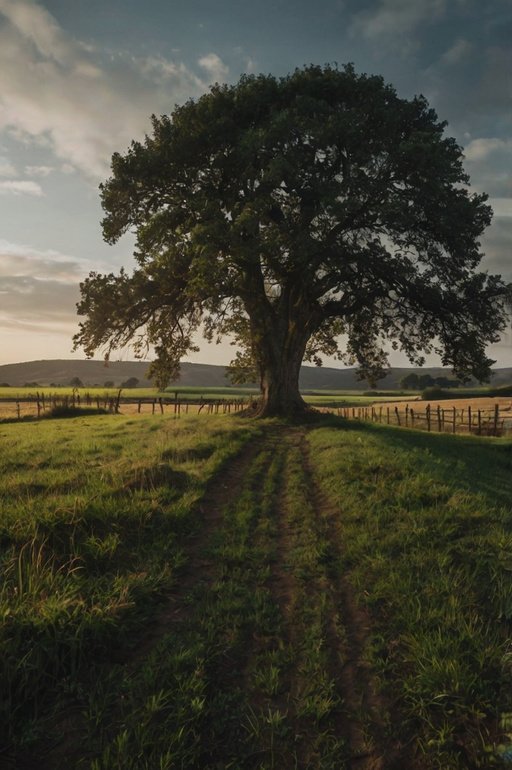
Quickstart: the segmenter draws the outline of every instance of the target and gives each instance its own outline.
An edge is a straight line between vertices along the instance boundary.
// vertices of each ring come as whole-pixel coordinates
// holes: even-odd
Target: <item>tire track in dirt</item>
[[[248,470],[263,447],[264,438],[259,436],[244,445],[238,455],[229,459],[207,484],[205,493],[196,505],[195,510],[200,514],[201,524],[200,529],[186,541],[187,563],[180,572],[175,588],[170,591],[164,603],[157,611],[151,628],[140,641],[137,648],[130,656],[129,665],[133,666],[149,654],[157,643],[174,624],[184,622],[192,616],[193,608],[187,601],[187,597],[199,580],[207,586],[212,583],[215,566],[211,558],[205,555],[211,537],[222,522],[224,510],[236,494],[236,490],[241,488]]]
[[[288,498],[293,485],[290,467],[298,453],[302,459],[301,446],[304,439],[303,428],[281,426],[274,438],[284,456],[281,484],[276,496],[275,514],[277,526],[275,558],[271,564],[270,591],[283,619],[282,642],[289,647],[293,655],[293,664],[287,672],[285,692],[273,705],[286,707],[288,722],[294,736],[294,756],[288,756],[283,768],[305,769],[323,767],[323,761],[314,748],[315,742],[320,726],[315,720],[300,712],[309,683],[305,673],[309,668],[307,653],[303,648],[303,636],[307,633],[306,618],[316,597],[321,601],[321,595],[330,588],[321,572],[305,580],[296,561],[298,552],[307,545],[302,527],[312,525],[316,530],[316,510],[309,499],[305,500],[305,509],[311,511],[304,521]],[[346,721],[340,714],[337,708],[328,718],[332,732],[337,738],[346,739],[348,728]],[[324,673],[335,682],[339,677],[330,666]],[[346,768],[346,762],[339,756],[340,768]]]
[[[365,659],[365,652],[371,635],[371,620],[367,611],[358,602],[353,588],[347,575],[331,569],[330,586],[346,636],[345,640],[341,639],[337,630],[335,619],[331,619],[327,643],[331,649],[332,672],[337,681],[344,704],[343,720],[350,746],[350,770],[411,770],[414,766],[414,761],[405,747],[388,735],[386,721],[391,720],[392,710],[385,696],[379,691],[371,668]],[[343,538],[340,526],[340,510],[331,503],[318,484],[315,479],[306,432],[302,431],[300,445],[304,472],[309,480],[311,501],[318,517],[322,520],[329,543],[339,557],[343,551]]]

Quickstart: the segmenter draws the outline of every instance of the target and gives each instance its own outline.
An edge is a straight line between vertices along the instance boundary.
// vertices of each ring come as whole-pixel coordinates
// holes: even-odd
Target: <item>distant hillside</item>
[[[0,383],[6,383],[12,386],[22,386],[26,383],[36,382],[40,385],[68,385],[71,379],[77,377],[87,386],[97,385],[102,386],[109,381],[118,386],[130,377],[136,377],[141,387],[150,387],[152,383],[146,377],[149,362],[131,361],[112,362],[106,367],[103,361],[91,360],[42,360],[15,364],[0,365]],[[303,390],[334,390],[338,389],[357,390],[369,390],[368,382],[357,380],[354,369],[337,369],[333,368],[304,366],[301,370],[300,385]],[[190,363],[184,362],[182,366],[178,385],[204,387],[225,387],[231,384],[226,378],[224,366]],[[444,376],[451,376],[450,370],[441,368],[393,368],[385,379],[380,381],[378,387],[382,389],[398,389],[402,378],[413,371],[422,374],[429,374],[433,377]],[[512,368],[496,369],[491,383],[496,386],[512,383]]]

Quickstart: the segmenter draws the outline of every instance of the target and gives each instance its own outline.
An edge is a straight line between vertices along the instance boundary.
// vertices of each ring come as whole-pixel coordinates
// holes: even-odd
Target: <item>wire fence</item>
[[[386,405],[362,407],[339,407],[336,413],[346,419],[363,420],[383,424],[427,430],[428,432],[473,434],[484,436],[502,436],[512,432],[512,421],[511,406],[502,409],[497,402],[491,409],[482,409],[469,405],[465,407],[443,407],[439,404],[432,406],[429,402],[423,408],[406,404],[392,406]]]
[[[190,413],[223,414],[241,411],[249,405],[249,399],[208,399],[202,398],[181,400],[175,396],[174,398],[158,397],[134,397],[108,394],[100,395],[82,394],[74,390],[70,395],[38,393],[20,398],[20,397],[5,398],[0,400],[0,420],[16,420],[39,419],[55,412],[73,409],[91,409],[107,413],[167,414],[171,413],[177,416]]]

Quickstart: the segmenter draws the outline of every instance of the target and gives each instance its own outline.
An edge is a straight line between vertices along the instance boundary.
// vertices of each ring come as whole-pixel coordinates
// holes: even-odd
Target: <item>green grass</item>
[[[0,568],[1,574],[0,615],[3,619],[0,634],[0,745],[14,745],[17,752],[38,740],[69,696],[77,696],[96,677],[94,671],[130,647],[136,634],[147,624],[160,597],[173,586],[186,559],[184,542],[201,525],[196,506],[208,478],[251,436],[251,428],[239,421],[209,419],[204,421],[93,416],[89,418],[0,426],[2,494],[2,518],[0,522]]]
[[[254,389],[240,388],[186,387],[169,387],[166,391],[149,388],[122,389],[121,400],[126,399],[132,400],[162,398],[173,401],[177,392],[180,402],[192,401],[196,402],[201,399],[208,401],[247,400],[258,397],[258,391]],[[360,391],[344,390],[328,390],[324,391],[304,391],[302,395],[307,403],[318,406],[332,407],[352,405],[359,406],[375,403],[380,401],[403,400],[404,395],[401,391],[399,396],[396,392],[382,393],[376,395],[364,394]],[[93,399],[117,398],[119,392],[119,388],[102,388],[86,387],[74,390],[69,387],[52,388],[48,387],[35,388],[25,388],[19,387],[0,388],[0,401],[17,399],[24,400],[36,398],[36,394],[43,395],[47,398],[55,396],[60,399],[78,394],[83,401],[88,394]]]
[[[200,767],[346,770],[352,766],[351,753],[375,750],[389,740],[410,747],[411,768],[446,770],[499,767],[497,743],[511,743],[512,683],[512,443],[502,440],[428,434],[329,418],[299,426],[220,416],[95,416],[0,426],[1,517],[0,522],[0,747],[16,766],[31,766],[50,749],[51,765],[99,770]],[[365,640],[354,643],[356,616],[348,611],[348,584],[367,614]],[[245,445],[253,456],[233,478],[217,475]],[[356,708],[370,682],[382,699],[376,734],[374,706]],[[360,656],[351,694],[342,672]],[[357,747],[346,729],[351,720],[360,733]]]
[[[488,752],[501,719],[512,710],[510,638],[512,627],[512,503],[512,443],[464,437],[432,436],[369,425],[350,426],[341,430],[331,427],[315,431],[310,438],[318,481],[340,511],[339,535],[344,547],[344,566],[357,590],[359,601],[368,607],[374,626],[369,660],[381,676],[384,689],[402,711],[404,736],[414,737],[430,768],[494,767]]]

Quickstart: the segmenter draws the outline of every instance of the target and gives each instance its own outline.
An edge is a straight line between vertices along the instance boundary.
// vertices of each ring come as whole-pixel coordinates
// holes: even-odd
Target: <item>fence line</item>
[[[429,432],[465,433],[489,436],[500,436],[512,429],[512,415],[506,415],[500,414],[500,407],[497,402],[491,412],[473,408],[469,405],[464,408],[451,407],[443,408],[438,404],[433,410],[430,404],[426,405],[423,412],[419,409],[407,405],[403,408],[386,406],[350,407],[341,407],[337,408],[337,415],[345,418],[420,429],[425,429]]]
[[[121,391],[116,395],[92,396],[88,393],[80,395],[78,391],[65,395],[55,394],[47,395],[39,393],[23,398],[14,397],[0,400],[0,404],[13,404],[12,416],[19,420],[24,418],[35,417],[40,418],[53,409],[58,408],[80,408],[85,407],[108,411],[110,413],[119,413],[124,405],[135,405],[138,413],[149,410],[152,414],[172,411],[175,416],[189,413],[189,407],[198,407],[197,412],[207,414],[229,413],[241,411],[249,405],[250,401],[246,399],[225,399],[213,400],[204,398],[180,400],[176,396],[172,399],[164,397],[142,398],[121,397]]]

